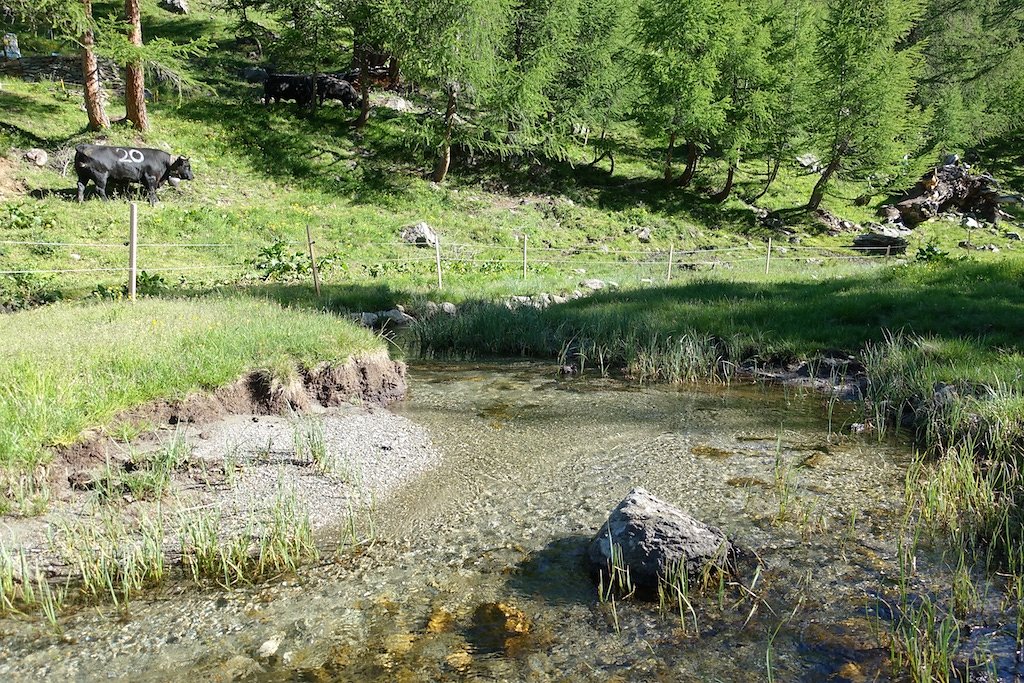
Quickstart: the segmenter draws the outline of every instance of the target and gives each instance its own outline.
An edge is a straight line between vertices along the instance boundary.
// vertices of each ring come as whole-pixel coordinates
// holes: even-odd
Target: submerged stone
[[[698,577],[707,569],[734,571],[738,550],[722,531],[691,517],[678,508],[654,496],[642,488],[634,488],[614,510],[591,542],[588,551],[588,557],[593,573],[603,572],[607,575],[615,551],[616,563],[628,568],[631,582],[639,591],[656,592],[660,581],[678,576],[683,569],[688,577]]]
[[[521,610],[506,601],[480,604],[474,612],[470,639],[482,652],[495,652],[504,651],[509,654],[518,653],[526,649],[527,639],[531,631],[532,623],[528,616]]]

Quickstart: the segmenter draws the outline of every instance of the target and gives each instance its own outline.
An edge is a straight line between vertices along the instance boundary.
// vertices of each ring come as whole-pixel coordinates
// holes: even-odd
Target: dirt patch
[[[105,433],[86,433],[77,443],[58,449],[49,470],[49,478],[55,494],[60,495],[83,480],[83,473],[112,461],[119,462],[125,459],[125,444],[109,435],[152,431],[169,426],[209,424],[231,415],[288,415],[353,404],[386,406],[405,397],[407,389],[405,363],[391,360],[385,353],[353,358],[341,364],[321,364],[312,368],[300,368],[296,375],[283,381],[264,370],[253,371],[232,383],[211,392],[197,393],[180,400],[159,400],[125,411],[112,420]]]
[[[24,185],[16,176],[16,170],[17,164],[10,159],[0,156],[0,200],[8,199],[24,195],[26,189]]]

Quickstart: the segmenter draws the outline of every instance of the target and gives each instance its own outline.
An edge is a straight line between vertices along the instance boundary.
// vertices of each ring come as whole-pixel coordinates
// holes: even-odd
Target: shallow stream
[[[896,542],[909,449],[869,438],[839,436],[841,406],[828,421],[823,399],[764,387],[639,387],[595,377],[554,380],[548,364],[414,365],[409,400],[392,410],[427,428],[444,457],[440,466],[377,505],[371,515],[375,542],[286,580],[229,592],[172,587],[134,604],[119,618],[108,608],[83,610],[64,620],[64,637],[53,636],[38,621],[0,621],[0,677],[5,680],[78,679],[179,680],[532,681],[763,681],[771,674],[775,681],[885,680],[884,609],[898,574]],[[582,561],[586,545],[611,509],[636,485],[721,528],[760,557],[764,569],[743,579],[749,591],[731,585],[692,598],[692,612],[631,600],[601,603]]]

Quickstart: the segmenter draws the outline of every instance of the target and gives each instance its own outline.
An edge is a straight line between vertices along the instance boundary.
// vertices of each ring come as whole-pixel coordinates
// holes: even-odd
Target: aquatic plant
[[[913,683],[947,683],[960,678],[954,678],[954,659],[959,643],[960,626],[953,614],[944,614],[931,598],[924,596],[919,601],[906,603],[902,608],[893,626],[890,653],[894,666],[907,671]]]
[[[126,609],[134,594],[163,580],[167,574],[164,552],[164,521],[159,509],[155,518],[143,517],[139,522],[137,531],[130,529],[122,516],[110,511],[101,512],[98,523],[92,520],[55,523],[49,544],[76,573],[76,585],[80,594],[94,598],[108,596],[116,606]]]
[[[181,526],[181,563],[196,584],[211,579],[225,588],[254,581],[281,572],[298,570],[302,564],[319,557],[319,551],[314,540],[308,512],[299,503],[293,491],[280,487],[269,509],[258,522],[250,522],[243,531],[225,535],[221,530],[221,517],[218,511],[202,510],[184,517]]]
[[[322,420],[315,416],[307,416],[299,415],[293,421],[293,439],[295,458],[297,462],[312,466],[320,473],[326,476],[334,474],[335,464],[327,451]]]
[[[692,618],[693,634],[699,636],[699,626],[696,612],[690,599],[690,582],[685,561],[679,560],[670,565],[663,576],[659,576],[658,585],[658,594],[659,610],[666,613],[670,608],[678,614],[679,622],[684,634],[688,633],[687,614]]]

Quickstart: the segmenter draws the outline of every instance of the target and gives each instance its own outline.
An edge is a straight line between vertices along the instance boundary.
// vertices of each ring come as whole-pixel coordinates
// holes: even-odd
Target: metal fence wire
[[[699,266],[716,267],[763,262],[765,273],[770,272],[772,263],[780,261],[818,262],[862,260],[866,257],[895,256],[894,251],[887,247],[853,246],[834,248],[790,244],[777,246],[770,237],[767,244],[693,249],[631,249],[617,250],[594,244],[563,247],[529,245],[529,236],[524,233],[519,246],[458,242],[442,243],[441,235],[435,232],[435,238],[429,244],[395,241],[366,243],[360,246],[386,254],[380,257],[347,259],[343,263],[368,267],[381,264],[421,264],[433,261],[438,288],[443,287],[445,264],[521,266],[523,279],[528,277],[531,267],[555,266],[576,274],[594,266],[616,266],[624,268],[664,268],[665,281],[671,281],[674,269],[689,269]],[[128,295],[133,299],[139,272],[162,273],[202,271],[242,271],[253,266],[251,261],[214,265],[162,265],[157,254],[145,250],[244,250],[247,245],[236,243],[204,242],[142,242],[138,240],[137,207],[131,203],[128,240],[121,242],[68,242],[21,240],[0,240],[0,247],[7,246],[43,248],[78,248],[123,251],[125,266],[58,268],[16,268],[0,269],[0,276],[45,274],[126,273]],[[311,231],[307,229],[307,240],[279,242],[286,246],[301,247],[310,260],[310,268],[319,291],[319,282],[315,245]],[[147,255],[140,264],[139,249]],[[423,254],[424,247],[431,249],[433,254]]]

